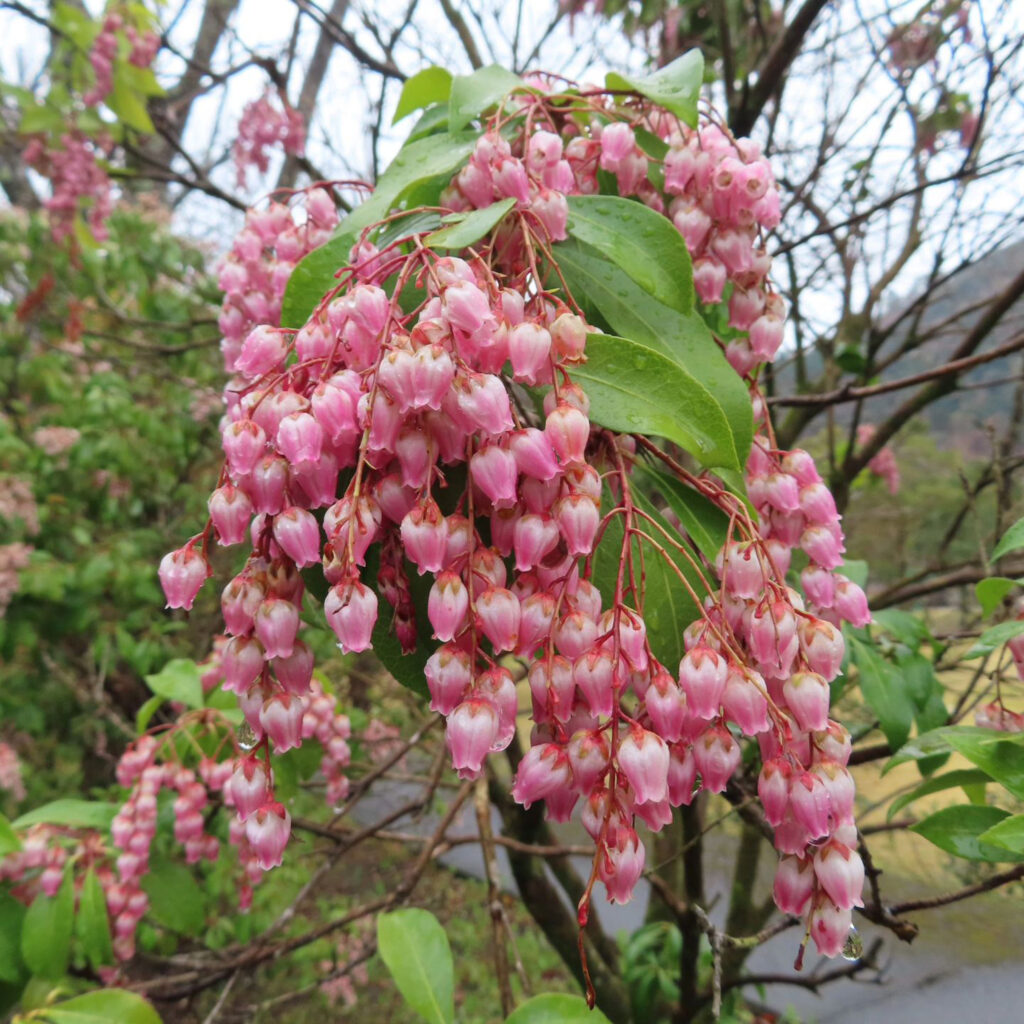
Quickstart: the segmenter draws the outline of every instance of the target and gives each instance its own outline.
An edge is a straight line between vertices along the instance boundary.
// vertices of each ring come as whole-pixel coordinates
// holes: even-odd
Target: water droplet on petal
[[[863,939],[855,927],[851,925],[849,934],[843,947],[841,953],[842,958],[848,961],[857,961],[862,957],[864,952]]]
[[[258,742],[258,739],[254,731],[247,721],[241,724],[237,731],[236,737],[238,745],[241,749],[248,751],[254,749]]]

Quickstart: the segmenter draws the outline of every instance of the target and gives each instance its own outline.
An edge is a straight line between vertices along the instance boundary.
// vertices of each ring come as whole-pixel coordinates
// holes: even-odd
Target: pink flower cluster
[[[236,138],[232,150],[235,163],[238,187],[244,189],[247,184],[247,170],[254,166],[261,175],[269,169],[269,149],[280,146],[286,154],[300,156],[304,153],[306,127],[301,113],[289,105],[283,94],[279,94],[277,104],[269,91],[260,98],[247,104],[238,123]]]
[[[883,480],[888,488],[890,494],[894,495],[899,492],[901,479],[899,467],[894,452],[890,446],[885,446],[868,462],[868,470]],[[861,445],[867,444],[874,436],[876,431],[874,426],[870,424],[861,424],[857,431],[857,443]]]
[[[326,190],[315,188],[304,194],[305,222],[297,222],[291,210],[281,203],[271,202],[265,209],[248,211],[243,229],[236,238],[219,272],[219,284],[225,296],[218,324],[223,337],[221,345],[226,371],[232,374],[246,336],[257,324],[279,324],[283,296],[291,272],[302,257],[328,240],[338,221],[336,209]]]
[[[8,743],[0,740],[0,791],[6,791],[16,802],[24,799],[26,794],[22,774],[21,762],[14,748]],[[0,608],[2,608],[2,594],[0,594]]]
[[[86,106],[97,106],[113,90],[113,67],[118,48],[118,34],[123,28],[124,23],[122,17],[115,11],[106,16],[89,52],[89,60],[94,73],[94,84],[82,97]]]
[[[408,652],[427,626],[438,644],[425,666],[432,708],[443,715],[453,763],[462,778],[478,777],[488,754],[509,746],[519,710],[509,655],[525,661],[535,726],[512,793],[524,805],[543,799],[550,817],[566,821],[576,805],[596,845],[595,871],[614,901],[628,901],[646,860],[635,819],[658,831],[702,789],[722,793],[741,761],[740,736],[757,736],[766,765],[760,795],[783,855],[775,894],[784,910],[805,915],[820,950],[834,956],[860,890],[848,733],[829,717],[829,686],[844,656],[840,621],[864,624],[870,617],[861,588],[837,573],[844,543],[834,502],[806,452],[776,450],[755,388],[762,427],[751,453],[747,479],[756,521],[712,478],[686,478],[731,513],[734,533],[719,559],[700,618],[684,631],[685,653],[678,665],[663,666],[652,649],[626,542],[618,585],[604,594],[592,582],[592,552],[613,518],[636,530],[629,480],[636,442],[591,426],[588,398],[572,376],[585,357],[588,327],[558,293],[543,291],[536,268],[565,233],[566,193],[597,191],[599,170],[673,220],[693,254],[698,292],[706,303],[721,302],[728,282],[731,325],[749,336],[730,345],[732,363],[744,376],[777,352],[785,310],[766,282],[770,263],[758,234],[778,222],[778,191],[756,148],[710,124],[693,133],[655,112],[646,121],[670,141],[662,194],[651,181],[651,161],[638,148],[633,127],[595,105],[595,128],[561,130],[541,95],[523,99],[525,129],[507,139],[491,127],[443,195],[451,208],[466,209],[513,197],[517,208],[467,260],[394,244],[379,251],[365,237],[305,325],[295,333],[259,322],[232,341],[222,484],[211,497],[208,529],[161,564],[169,606],[188,608],[208,574],[207,544],[252,541],[249,564],[224,590],[224,674],[257,738],[280,751],[298,744],[305,733],[312,656],[297,635],[304,588],[297,570],[320,561],[330,589],[323,610],[343,652],[368,650],[384,601],[390,608],[389,628]],[[263,866],[279,862],[288,833],[288,812],[274,800],[271,766],[255,753],[237,764],[229,792]],[[797,547],[811,559],[802,577],[808,603],[784,582]],[[425,623],[416,621],[411,572],[430,578]],[[425,289],[419,306],[403,310],[397,297],[413,279]],[[522,404],[522,388],[544,389],[542,411]],[[612,512],[601,516],[603,476],[616,497]]]
[[[40,137],[33,138],[25,148],[24,161],[50,180],[51,194],[43,203],[50,215],[52,235],[57,242],[72,237],[76,215],[82,213],[97,240],[107,239],[106,223],[113,206],[113,190],[111,180],[97,159],[111,146],[108,140],[95,140],[77,131],[63,133],[58,147],[48,147]]]

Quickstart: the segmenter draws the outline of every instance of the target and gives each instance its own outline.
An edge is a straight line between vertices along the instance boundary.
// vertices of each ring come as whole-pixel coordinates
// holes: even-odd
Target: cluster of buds
[[[277,104],[269,91],[260,98],[247,104],[238,123],[236,139],[231,150],[235,161],[238,187],[244,189],[247,183],[247,170],[254,166],[260,174],[265,174],[269,168],[270,150],[279,146],[288,155],[302,156],[304,152],[306,131],[305,123],[300,112],[290,106],[283,94],[279,94]]]
[[[94,84],[83,96],[83,102],[89,107],[98,106],[113,89],[113,66],[118,52],[118,33],[123,29],[123,20],[119,13],[111,12],[104,18],[99,32],[95,38],[89,53],[89,59],[94,75]]]
[[[170,606],[188,608],[208,574],[208,544],[251,542],[249,561],[221,597],[229,641],[223,651],[224,676],[261,748],[238,762],[227,790],[260,865],[280,862],[288,832],[288,813],[274,798],[270,749],[283,750],[314,734],[345,758],[345,738],[309,722],[322,696],[309,690],[313,656],[297,636],[304,589],[299,569],[320,562],[329,588],[324,613],[343,653],[368,650],[382,613],[406,652],[428,631],[438,644],[425,666],[432,708],[444,716],[453,765],[464,779],[480,776],[487,754],[507,748],[515,733],[518,707],[511,658],[524,662],[534,710],[531,746],[519,764],[512,795],[524,805],[544,799],[549,817],[566,821],[577,805],[596,846],[594,873],[616,902],[629,899],[646,860],[635,819],[657,831],[701,790],[723,792],[741,761],[740,738],[756,736],[769,769],[760,794],[784,858],[779,877],[811,878],[805,900],[780,881],[779,902],[804,914],[820,949],[832,955],[840,925],[860,896],[847,732],[828,718],[829,688],[844,655],[840,621],[868,621],[864,592],[838,573],[844,544],[835,505],[807,453],[777,451],[755,386],[760,425],[747,470],[756,519],[710,475],[686,478],[731,515],[731,536],[716,565],[693,562],[707,589],[678,666],[661,664],[649,640],[632,539],[641,528],[629,488],[637,442],[591,424],[588,397],[573,375],[586,356],[588,326],[564,294],[542,288],[552,243],[566,235],[567,195],[598,191],[600,171],[674,221],[694,257],[698,293],[707,304],[721,302],[728,282],[730,320],[750,355],[729,354],[742,376],[774,356],[782,337],[784,306],[767,284],[769,261],[758,233],[779,221],[778,191],[756,147],[708,123],[692,132],[657,110],[628,121],[598,97],[588,131],[534,93],[508,104],[520,114],[518,134],[489,123],[471,158],[442,194],[449,209],[471,209],[512,197],[517,209],[464,259],[394,242],[378,250],[365,234],[332,287],[297,333],[257,322],[234,351],[222,435],[226,464],[204,532],[165,559],[160,571]],[[594,584],[594,549],[617,516],[624,524],[618,583],[604,593]],[[669,142],[660,191],[635,137],[642,124]],[[784,583],[793,550],[799,546],[812,560],[803,577],[809,603]],[[430,580],[425,609],[413,602],[412,572]],[[398,299],[412,282],[423,288],[418,306],[404,309]],[[529,387],[542,390],[542,408],[523,401]],[[601,496],[609,487],[616,507],[602,515]]]
[[[83,214],[96,240],[103,240],[108,236],[105,223],[111,212],[113,203],[112,181],[98,160],[111,149],[110,139],[95,140],[77,131],[69,131],[60,136],[60,146],[50,147],[39,137],[33,138],[25,148],[24,161],[50,180],[51,194],[43,203],[50,216],[51,233],[56,242],[72,237],[76,215]]]
[[[887,445],[880,450],[868,463],[868,470],[884,482],[891,495],[896,495],[900,488],[901,479],[899,467],[893,449]],[[867,444],[875,436],[876,430],[872,424],[860,424],[857,430],[856,438],[859,445]]]
[[[280,321],[281,305],[287,283],[294,267],[302,257],[328,240],[338,220],[336,209],[326,190],[315,188],[304,194],[305,220],[299,223],[288,206],[273,201],[264,209],[248,211],[243,229],[236,237],[229,253],[220,268],[218,281],[224,297],[219,323],[222,339],[221,345],[226,373],[233,373],[244,339],[254,327],[261,324],[276,324]]]

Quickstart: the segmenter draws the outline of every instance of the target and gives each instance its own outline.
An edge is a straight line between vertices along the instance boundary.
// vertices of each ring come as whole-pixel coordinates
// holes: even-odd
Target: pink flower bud
[[[366,651],[372,646],[372,632],[377,620],[378,608],[377,594],[356,579],[333,586],[325,599],[325,611],[328,623],[335,634],[343,653]]]
[[[548,330],[540,325],[531,321],[527,321],[512,328],[509,337],[509,354],[515,378],[530,384],[537,384],[543,375],[543,371],[548,368],[552,344],[552,337]]]
[[[842,619],[859,628],[870,624],[871,616],[864,591],[856,584],[842,576],[836,575],[836,583],[835,600],[833,606],[834,610]]]
[[[694,261],[693,268],[693,277],[695,290],[701,302],[708,304],[713,304],[721,301],[726,281],[726,270],[722,263],[710,256],[702,256]]]
[[[542,561],[557,545],[560,535],[558,526],[550,516],[529,514],[521,517],[516,523],[514,534],[514,548],[516,559],[516,568],[520,571],[529,571]]]
[[[600,514],[598,508],[590,497],[579,493],[573,493],[559,500],[554,507],[553,514],[564,539],[569,554],[573,556],[585,555],[591,553],[600,521]]]
[[[693,798],[697,772],[697,767],[692,748],[689,744],[674,743],[670,747],[670,759],[668,775],[668,783],[669,803],[674,807],[689,805]]]
[[[287,356],[290,346],[290,339],[287,333],[279,329],[264,325],[260,325],[253,329],[245,339],[239,356],[235,362],[234,370],[250,378],[260,378],[277,368]]]
[[[550,241],[559,241],[567,238],[568,204],[565,194],[556,187],[541,188],[530,205],[530,209],[540,222]]]
[[[590,424],[586,414],[568,403],[562,402],[546,417],[545,433],[556,455],[563,464],[583,461],[586,445],[589,438]]]
[[[444,289],[443,296],[444,315],[452,325],[468,333],[472,333],[480,329],[493,316],[487,296],[477,285],[464,281],[459,281]]]
[[[644,698],[646,708],[654,730],[667,742],[674,743],[681,738],[687,710],[686,697],[675,681],[667,672],[661,671],[654,676]]]
[[[598,627],[593,618],[581,611],[575,610],[563,616],[552,632],[555,645],[560,654],[571,660],[575,660],[591,648],[598,635]]]
[[[760,362],[769,362],[774,359],[783,341],[785,325],[783,319],[769,315],[761,315],[750,325],[749,334],[750,345],[755,358]]]
[[[203,555],[190,542],[182,548],[167,554],[161,560],[158,571],[158,576],[167,601],[167,607],[190,610],[201,586],[212,573]]]
[[[615,664],[610,650],[603,647],[592,647],[574,660],[573,673],[576,684],[583,695],[593,715],[601,717],[611,716],[614,707],[615,685]]]
[[[263,646],[266,658],[287,657],[292,653],[299,624],[299,611],[292,602],[275,596],[269,596],[260,605],[254,617],[254,626],[256,634]]]
[[[451,641],[465,624],[469,605],[469,595],[466,587],[457,573],[450,571],[440,573],[431,589],[428,598],[428,618],[434,630],[434,635],[443,642]]]
[[[266,435],[262,428],[249,418],[232,422],[223,432],[222,443],[230,470],[236,478],[247,476],[252,470],[266,449]]]
[[[472,670],[470,658],[468,653],[452,644],[446,644],[434,652],[427,661],[424,670],[426,679],[431,695],[430,709],[448,716],[462,700],[472,681]]]
[[[706,790],[716,793],[723,792],[741,760],[741,752],[739,746],[727,729],[721,726],[708,728],[695,742],[693,748],[697,768],[700,773],[703,786]]]
[[[828,570],[812,563],[801,572],[801,583],[807,599],[818,608],[823,610],[831,608],[834,602],[835,588],[835,580],[833,574]]]
[[[778,864],[773,885],[773,894],[776,905],[783,913],[795,916],[802,916],[809,902],[815,887],[815,873],[810,860],[795,856],[783,856]]]
[[[606,888],[610,902],[620,904],[627,903],[632,897],[635,885],[643,871],[645,860],[645,849],[634,830],[628,827],[619,827],[614,830],[614,834],[607,837],[605,849],[598,854],[598,869],[599,875]]]
[[[555,596],[547,591],[539,591],[521,600],[521,612],[518,638],[517,653],[527,656],[532,655],[536,648],[549,639],[557,603]]]
[[[483,760],[492,748],[499,734],[499,717],[494,705],[490,700],[483,698],[470,698],[457,706],[448,718],[446,730],[446,741],[452,756],[453,765],[463,778],[477,777],[482,770]]]
[[[302,698],[289,693],[278,693],[264,702],[259,714],[260,723],[265,733],[271,740],[277,753],[283,753],[302,744],[302,723],[305,705]]]
[[[252,504],[248,496],[229,482],[213,491],[208,502],[208,509],[220,543],[225,546],[236,544],[244,540],[253,512]]]
[[[262,761],[250,755],[236,760],[234,771],[224,788],[225,796],[228,803],[234,807],[240,819],[244,821],[259,808],[265,805],[270,796],[270,779]]]
[[[279,456],[268,456],[258,461],[247,481],[247,489],[252,500],[254,511],[260,514],[275,515],[282,511],[286,503],[286,491],[288,479],[288,463]]]
[[[824,730],[828,722],[829,688],[824,678],[816,673],[810,672],[796,672],[783,685],[783,696],[801,731],[809,731]]]
[[[842,556],[844,549],[842,541],[842,535],[833,527],[818,525],[813,525],[804,530],[799,539],[800,546],[808,555],[813,562],[817,563],[826,569],[833,569],[842,564]]]
[[[282,863],[284,850],[290,835],[291,820],[288,811],[279,803],[273,802],[260,808],[246,820],[246,837],[252,847],[260,866],[266,871]]]
[[[264,652],[261,643],[254,638],[235,636],[225,645],[221,658],[221,662],[224,678],[224,689],[237,694],[241,694],[248,690],[261,674],[265,663]]]
[[[769,728],[768,715],[768,706],[763,679],[753,670],[740,671],[733,665],[729,670],[726,687],[722,697],[722,707],[727,718],[737,724],[745,736],[753,736]]]
[[[758,795],[763,807],[767,821],[774,827],[780,825],[784,819],[789,800],[792,775],[792,769],[788,760],[783,757],[778,757],[765,762],[758,779]]]
[[[795,821],[805,829],[813,840],[828,834],[832,807],[828,791],[818,776],[806,771],[794,777],[790,791],[790,805]]]
[[[517,466],[512,453],[497,445],[489,445],[475,453],[470,460],[470,473],[473,481],[487,497],[496,508],[511,507],[516,501]]]
[[[311,398],[312,414],[321,429],[323,436],[333,444],[355,437],[358,429],[356,419],[356,400],[352,393],[332,378],[317,385]],[[383,383],[383,368],[387,361],[381,365]]]
[[[291,464],[297,465],[307,462],[313,462],[320,458],[323,441],[323,430],[315,418],[307,412],[297,412],[286,416],[281,422],[277,432],[276,443],[279,450]]]
[[[852,921],[851,909],[840,909],[822,894],[815,901],[810,920],[810,933],[820,954],[829,957],[838,956],[842,951],[848,938]]]
[[[565,658],[559,655],[540,658],[530,665],[528,677],[534,712],[534,719],[539,725],[551,719],[563,723],[568,721],[572,712],[575,683],[571,663]]]
[[[646,672],[649,662],[646,646],[646,626],[643,619],[634,611],[624,607],[619,610],[618,631],[619,648],[630,668],[637,672]],[[607,613],[611,618],[611,623],[614,627],[614,612]]]
[[[496,652],[513,650],[517,644],[521,610],[519,601],[512,592],[502,587],[490,586],[477,597],[475,604],[476,624],[491,642]]]
[[[519,159],[509,156],[500,159],[493,170],[492,179],[495,190],[500,197],[507,197],[516,199],[518,204],[524,206],[528,204],[530,196],[529,181],[524,165]]]
[[[803,619],[800,628],[800,638],[803,652],[812,671],[817,673],[829,681],[835,678],[839,674],[845,650],[845,642],[841,631],[829,623],[821,619]]]
[[[314,664],[314,656],[312,650],[300,640],[296,639],[291,656],[274,659],[272,666],[277,679],[287,692],[297,695],[303,695],[309,691]]]
[[[549,743],[531,747],[519,764],[511,794],[514,800],[527,808],[533,803],[546,797],[557,790],[568,790],[572,785],[572,776],[568,756],[563,748],[553,743]]]
[[[668,794],[669,747],[659,736],[634,724],[620,745],[617,754],[618,763],[633,789],[638,804],[667,800]]]
[[[635,135],[632,128],[624,122],[615,122],[604,127],[600,135],[601,153],[600,165],[603,169],[614,171],[622,160],[635,149],[636,145]]]
[[[500,378],[491,374],[474,374],[456,376],[449,397],[452,401],[451,415],[461,421],[467,432],[481,430],[491,435],[497,435],[514,428],[508,395]],[[448,409],[448,398],[443,406]]]
[[[708,646],[699,645],[686,653],[680,663],[679,670],[680,684],[687,696],[690,712],[699,718],[709,720],[718,715],[728,676],[728,666],[725,660]]]
[[[300,568],[320,561],[320,539],[318,523],[311,513],[303,509],[293,507],[285,510],[274,518],[272,530],[274,538],[283,551]]]
[[[420,576],[427,572],[437,573],[444,567],[448,536],[447,524],[436,503],[431,498],[426,503],[413,508],[403,518],[401,528],[401,537],[406,556],[416,565]]]

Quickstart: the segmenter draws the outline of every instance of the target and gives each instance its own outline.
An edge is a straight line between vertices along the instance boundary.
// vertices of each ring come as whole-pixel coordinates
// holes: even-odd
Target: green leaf
[[[60,888],[53,898],[38,894],[26,913],[21,934],[21,951],[25,962],[34,975],[53,980],[63,977],[68,967],[74,918],[74,889],[73,874],[70,869],[65,872]]]
[[[11,824],[16,830],[23,830],[32,825],[41,823],[67,826],[73,828],[85,828],[103,831],[108,829],[119,808],[117,804],[105,802],[66,798],[53,801],[22,815]]]
[[[902,643],[914,650],[929,639],[931,635],[927,625],[921,617],[900,609],[885,609],[873,615],[873,621]]]
[[[515,205],[515,198],[508,198],[481,209],[458,215],[458,219],[445,217],[445,221],[454,220],[448,226],[432,233],[424,239],[424,243],[438,249],[461,249],[473,244],[493,229]]]
[[[659,436],[678,444],[695,455],[706,465],[739,469],[742,465],[730,424],[720,404],[699,379],[669,357],[636,341],[602,334],[589,334],[587,340],[586,363],[574,370],[574,378],[584,389],[590,399],[590,417],[593,422],[617,431]]]
[[[1024,634],[1024,620],[1011,620],[993,626],[985,630],[963,657],[967,660],[988,655],[1011,639]]]
[[[79,905],[75,923],[75,930],[84,953],[92,967],[96,968],[113,962],[113,955],[107,907],[103,891],[94,870],[91,866],[86,875],[79,898]]]
[[[634,477],[645,486],[658,491],[667,505],[679,520],[684,530],[713,564],[728,535],[729,518],[724,512],[682,481],[643,463],[637,463],[634,468]]]
[[[976,595],[981,606],[983,617],[989,617],[1001,603],[1006,596],[1020,581],[1003,577],[990,577],[978,582],[975,587]]]
[[[914,707],[904,685],[902,677],[896,666],[882,658],[873,647],[851,636],[849,642],[852,659],[859,672],[859,684],[866,703],[878,717],[880,726],[893,750],[897,749],[905,743],[909,735],[914,716]]]
[[[972,805],[961,805],[941,810],[929,816],[909,829],[945,851],[966,860],[999,863],[1024,860],[1024,854],[1016,854],[980,839],[983,834],[1009,816],[1008,812],[995,807]]]
[[[611,89],[633,91],[674,113],[685,123],[694,129],[697,124],[697,103],[703,79],[704,67],[703,56],[699,50],[693,49],[683,54],[664,67],[645,77],[628,77],[612,71],[606,75],[606,86]]]
[[[302,326],[326,292],[336,283],[335,274],[348,264],[349,252],[364,230],[385,217],[398,202],[403,192],[421,182],[449,173],[466,160],[476,143],[478,135],[472,132],[428,136],[405,144],[378,182],[372,195],[344,219],[334,238],[305,256],[294,269],[288,283],[283,301],[281,322],[284,327],[298,328]]]
[[[393,119],[392,124],[396,124],[411,113],[447,99],[451,90],[452,76],[448,70],[437,66],[433,66],[424,69],[411,77],[404,83]]]
[[[151,1004],[137,994],[120,989],[104,989],[86,993],[61,1003],[46,1007],[40,1018],[55,1024],[161,1024],[161,1019]]]
[[[194,661],[187,659],[173,659],[167,663],[159,673],[145,676],[145,681],[153,693],[168,700],[180,703],[191,709],[197,709],[203,707],[203,691],[199,667]]]
[[[23,982],[26,971],[21,952],[21,937],[26,909],[22,903],[7,893],[0,891],[0,982],[15,984]]]
[[[950,746],[1015,796],[1024,799],[1024,742],[1019,738],[1009,739],[1005,733],[995,742],[982,742],[971,734],[954,730],[947,736]]]
[[[960,769],[926,780],[911,791],[902,795],[894,800],[887,813],[887,820],[891,820],[902,810],[922,797],[952,788],[985,785],[992,781],[981,769]]]
[[[400,992],[408,1004],[430,1024],[450,1024],[454,1019],[454,971],[451,951],[444,929],[432,914],[422,909],[410,908],[379,915],[377,921],[378,949]]]
[[[65,116],[59,109],[43,104],[35,104],[24,108],[18,127],[18,133],[24,135],[38,133],[60,132],[64,124]]]
[[[991,561],[994,562],[1009,553],[1024,547],[1024,516],[1006,531],[992,552]]]
[[[466,76],[457,76],[452,79],[449,100],[449,131],[454,132],[460,131],[474,118],[498,103],[513,90],[526,87],[523,79],[499,65],[488,65]]]
[[[592,323],[607,322],[614,333],[665,354],[698,380],[720,405],[728,421],[739,466],[745,465],[753,433],[752,411],[749,395],[740,377],[732,370],[703,320],[697,313],[684,315],[652,298],[621,269],[596,250],[571,238],[556,245],[556,255],[562,272],[576,300],[584,309]]]
[[[145,103],[139,93],[135,92],[124,80],[118,77],[114,82],[113,90],[105,99],[106,104],[124,125],[141,133],[148,134],[154,133],[155,129],[147,110]]]
[[[1005,849],[1015,854],[1024,854],[1024,814],[1017,814],[1004,819],[981,834],[979,840]]]
[[[367,554],[367,566],[362,578],[379,595],[378,616],[371,638],[373,652],[392,676],[402,685],[425,698],[430,698],[425,676],[425,663],[439,645],[433,634],[426,611],[430,585],[430,577],[420,577],[414,569],[408,574],[417,624],[417,645],[409,655],[404,654],[392,625],[394,612],[375,586],[379,562],[379,548],[375,545]]]
[[[505,1024],[610,1024],[609,1019],[598,1009],[590,1010],[585,1000],[580,996],[561,993],[549,993],[533,997],[515,1009],[506,1019]]]
[[[688,314],[693,310],[694,300],[691,259],[683,238],[671,222],[642,203],[620,197],[579,195],[568,198],[569,215],[567,225],[570,236],[594,248],[622,270],[649,295],[679,313]]]
[[[899,765],[912,760],[920,760],[943,754],[948,754],[957,749],[953,744],[952,737],[969,738],[976,747],[1003,742],[1024,743],[1024,734],[1009,736],[991,729],[973,726],[953,725],[934,729],[907,742],[886,764],[883,769],[883,775]]]
[[[0,860],[7,854],[20,850],[22,845],[18,837],[14,831],[9,820],[2,814],[0,814]]]
[[[205,893],[195,877],[184,865],[167,860],[158,860],[151,867],[151,871],[141,879],[141,887],[149,897],[149,914],[155,921],[174,932],[196,936],[205,926],[206,904]]]
[[[165,698],[158,695],[154,695],[142,704],[136,716],[136,730],[138,735],[145,733],[153,716],[159,708],[164,702]]]
[[[643,566],[644,615],[648,639],[655,657],[673,672],[684,654],[683,629],[699,615],[698,607],[680,578],[680,572],[695,592],[701,596],[706,592],[692,564],[681,554],[672,550],[661,533],[650,522],[642,521],[636,524],[670,555],[673,565],[669,564],[649,541],[635,536],[632,548],[635,566]],[[606,606],[610,606],[614,597],[623,543],[623,518],[617,515],[608,523],[593,559],[593,581],[601,592]],[[634,490],[634,500],[638,508],[672,533],[672,528],[643,493]],[[611,507],[606,492],[601,513],[607,513]]]

